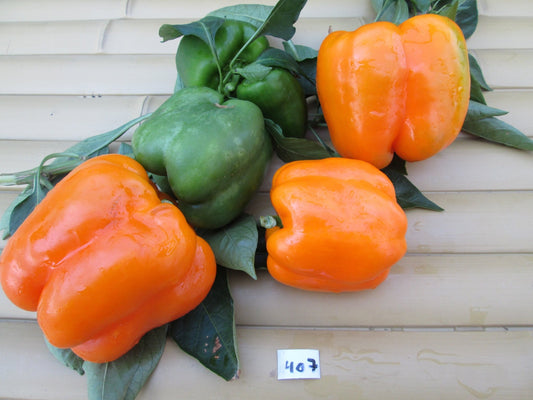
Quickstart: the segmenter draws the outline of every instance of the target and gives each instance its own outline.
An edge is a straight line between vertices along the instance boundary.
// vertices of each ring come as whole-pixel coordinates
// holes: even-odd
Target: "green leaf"
[[[288,40],[292,38],[296,30],[293,26],[298,19],[300,13],[307,1],[305,0],[279,0],[272,10],[262,26],[259,29],[258,36],[263,35],[269,35],[283,39]]]
[[[158,175],[151,173],[148,174],[151,180],[156,184],[160,191],[172,197],[175,197],[171,187],[167,176],[163,175]]]
[[[486,82],[480,66],[475,57],[470,53],[468,54],[469,60],[470,74],[471,80],[470,95],[470,99],[475,101],[479,103],[486,104],[486,101],[484,96],[483,91],[490,91],[492,90]]]
[[[466,39],[472,36],[475,31],[477,27],[478,21],[478,17],[477,0],[460,0],[455,19],[455,21],[461,28]]]
[[[256,38],[262,35],[269,35],[288,40],[294,35],[295,31],[294,24],[297,20],[302,9],[306,3],[306,0],[280,0],[274,7],[255,4],[243,4],[225,7],[211,12],[207,15],[246,22],[255,26],[258,30],[254,36]]]
[[[403,175],[407,175],[408,173],[407,174],[406,162],[397,155],[395,153],[391,162],[386,168],[390,170],[390,169],[394,170]]]
[[[378,13],[381,9],[383,6],[384,0],[371,0],[371,4],[375,12]]]
[[[533,151],[533,140],[512,126],[495,117],[489,117],[487,118],[477,119],[471,118],[465,119],[462,129],[468,133],[480,137],[489,141],[501,144],[506,146],[522,150]]]
[[[0,222],[0,231],[3,231],[2,238],[6,239],[14,234],[15,232],[28,216],[46,195],[50,188],[42,184],[38,191],[34,189],[34,184],[32,183],[27,186],[15,199],[5,211]],[[51,186],[55,186],[66,174],[52,176],[50,180],[46,180]]]
[[[295,74],[303,73],[299,65],[293,57],[287,53],[280,49],[274,48],[269,48],[262,53],[253,64],[257,63],[269,67],[274,67],[283,68]]]
[[[432,0],[411,0],[410,2],[416,11],[410,14],[412,15],[416,15],[416,13],[426,13],[428,12],[431,5]]]
[[[241,4],[237,5],[224,7],[213,11],[207,15],[221,18],[249,23],[257,28],[260,28],[266,20],[274,8],[273,6],[269,6],[257,4]]]
[[[393,18],[392,22],[399,24],[403,22],[409,18],[410,17],[408,5],[406,1],[400,1],[397,8]]]
[[[265,119],[265,126],[272,139],[276,153],[281,160],[285,162],[308,159],[321,159],[337,155],[333,150],[326,147],[322,144],[303,138],[284,137],[278,125],[269,119]]]
[[[395,187],[397,201],[403,209],[416,208],[422,208],[440,212],[443,209],[428,199],[408,180],[407,175],[406,162],[395,154],[392,162],[382,170],[389,178]]]
[[[44,338],[46,344],[52,355],[66,366],[76,371],[81,375],[86,374],[88,382],[88,396],[90,400],[134,400],[157,365],[163,353],[167,337],[168,325],[166,324],[145,334],[138,344],[123,356],[114,361],[106,363],[94,363],[83,360],[70,349],[60,349],[51,344]]]
[[[54,357],[66,366],[74,370],[80,374],[80,375],[84,375],[85,371],[83,367],[85,361],[74,353],[71,349],[66,349],[58,348],[54,346],[43,336],[45,342],[48,349]]]
[[[441,1],[437,1],[432,12],[439,15],[443,16],[455,21],[459,5],[459,0],[445,0]]]
[[[235,55],[229,64],[229,72],[222,80],[225,84],[232,79],[232,74],[235,62],[238,60],[242,52],[255,40],[260,36],[269,35],[288,40],[294,35],[295,31],[294,25],[298,18],[302,8],[306,4],[306,0],[279,0],[275,6],[271,9],[267,16],[261,15],[260,18],[264,18],[262,22],[258,25],[259,20],[255,14],[253,19],[256,24],[257,29],[254,33]],[[258,7],[258,8],[251,6],[254,11],[259,10],[266,11],[266,9]],[[216,15],[221,15],[219,9]],[[242,18],[242,13],[239,17]]]
[[[301,62],[306,60],[315,59],[318,57],[318,52],[317,50],[307,46],[299,45],[294,44],[292,41],[283,41],[283,45],[285,52],[298,62]]]
[[[90,158],[100,154],[108,152],[107,147],[113,142],[119,138],[132,127],[149,117],[152,113],[149,113],[132,120],[108,132],[93,136],[75,144],[62,153],[71,153]],[[49,164],[53,166],[62,161],[61,160],[57,160]]]
[[[471,79],[470,96],[470,100],[472,100],[482,104],[486,104],[486,101],[481,86],[475,79]]]
[[[397,203],[404,209],[419,208],[435,211],[442,211],[443,209],[435,203],[423,195],[416,186],[411,183],[405,175],[393,168],[386,167],[382,171],[386,174],[393,184],[396,192]]]
[[[376,20],[381,20],[390,21],[394,23],[401,23],[406,19],[418,14],[435,13],[448,17],[456,21],[462,30],[466,38],[469,38],[474,32],[477,26],[478,20],[478,13],[476,0],[371,0],[372,5],[377,14]]]
[[[378,14],[382,7],[384,2],[384,0],[371,0],[371,3],[372,7],[376,13],[377,14]]]
[[[31,184],[36,180],[36,174],[40,172],[44,176],[49,177],[48,180],[52,180],[57,176],[64,175],[69,172],[85,160],[99,155],[109,153],[109,145],[124,134],[128,130],[135,125],[150,116],[150,113],[133,120],[111,131],[91,137],[77,143],[61,153],[56,153],[48,155],[43,159],[39,166],[29,170],[8,174],[0,174],[0,185],[8,186],[12,185]],[[44,165],[49,159],[54,159],[51,163]]]
[[[170,335],[182,350],[189,354],[210,370],[228,381],[239,377],[239,360],[237,348],[236,332],[233,301],[229,288],[225,268],[219,267],[213,287],[205,299],[198,307],[179,319],[171,323],[170,330]]]
[[[33,186],[27,186],[24,191],[20,193],[4,212],[0,221],[0,230],[2,233],[2,239],[6,239],[14,234],[14,233],[35,207],[36,203],[33,198],[34,194]]]
[[[509,112],[502,110],[485,105],[485,104],[470,100],[468,109],[465,121],[471,122],[486,118],[505,115]]]
[[[376,0],[378,1],[372,1],[373,6],[377,13],[375,21],[388,21],[397,24],[401,23],[408,19],[410,16],[408,3],[404,0],[388,0],[382,1]]]
[[[177,72],[177,75],[174,87],[173,93],[175,93],[184,88],[185,88],[185,86],[179,74]]]
[[[206,232],[202,236],[209,244],[213,251],[218,264],[230,269],[244,271],[254,279],[257,279],[254,262],[255,253],[258,241],[258,234],[256,221],[253,216],[245,214],[230,224],[218,230]]]
[[[159,362],[165,348],[168,325],[164,325],[145,334],[138,344],[127,353],[118,359],[114,361],[106,363],[100,363],[84,362],[83,367],[86,373],[88,381],[88,396],[90,400],[134,400],[152,373]]]
[[[316,94],[316,70],[317,52],[305,46],[287,46],[285,51],[275,48],[269,48],[262,53],[255,62],[268,66],[274,67],[283,68],[293,73],[303,89],[305,96],[311,96]],[[297,61],[297,57],[302,61]],[[283,42],[285,44],[290,42]]]
[[[492,90],[485,80],[485,79],[480,66],[475,57],[470,53],[468,55],[471,78],[477,82],[483,90],[487,91],[491,91]]]
[[[44,161],[50,158],[55,158],[51,163],[28,170],[6,175],[2,174],[3,177],[13,177],[11,184],[28,184],[25,189],[11,204],[6,210],[0,220],[0,230],[4,240],[13,234],[41,200],[51,187],[46,185],[54,186],[69,172],[85,160],[109,152],[108,146],[136,124],[149,117],[152,114],[146,114],[108,132],[90,137],[72,146],[63,152],[47,156],[42,160]]]
[[[305,96],[313,96],[317,94],[316,87],[316,77],[317,59],[316,58],[312,59],[309,59],[299,62],[299,66],[302,74],[297,75],[297,79],[301,85],[304,91]]]
[[[134,158],[134,154],[132,146],[128,143],[124,142],[121,142],[118,149],[117,153],[120,154],[128,156],[132,158]]]
[[[255,82],[263,80],[270,72],[272,69],[271,67],[263,65],[260,63],[255,62],[250,64],[249,64],[242,68],[237,68],[236,73],[240,75],[248,81],[251,82]]]
[[[175,39],[185,35],[190,35],[195,36],[202,40],[207,44],[214,43],[216,33],[224,22],[225,19],[210,15],[196,21],[186,24],[179,24],[175,25],[165,24],[160,27],[159,31],[159,35],[162,39],[162,42]]]

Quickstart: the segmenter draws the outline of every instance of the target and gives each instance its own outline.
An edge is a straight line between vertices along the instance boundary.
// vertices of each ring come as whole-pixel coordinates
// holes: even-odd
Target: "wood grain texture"
[[[442,398],[465,399],[492,398],[518,400],[531,397],[533,393],[531,358],[533,354],[533,337],[528,331],[457,332],[422,331],[414,332],[339,330],[258,329],[246,327],[238,329],[242,371],[238,380],[227,382],[205,369],[197,361],[186,355],[172,342],[168,341],[162,359],[138,399],[169,399],[179,394],[180,398],[195,399],[245,399],[298,398],[321,399],[344,398],[373,399],[415,399]],[[0,371],[9,385],[2,387],[4,397],[19,399],[62,400],[87,399],[83,378],[75,372],[60,365],[46,350],[40,331],[34,323],[0,322],[0,339],[5,348]],[[320,348],[321,380],[277,381],[276,376],[276,350],[285,348]]]

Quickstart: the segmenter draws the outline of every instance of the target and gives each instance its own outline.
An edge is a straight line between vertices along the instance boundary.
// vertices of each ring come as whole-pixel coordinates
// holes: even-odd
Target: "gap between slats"
[[[280,325],[266,326],[241,324],[237,323],[236,326],[239,329],[245,329],[264,330],[281,329],[289,331],[314,331],[319,332],[330,331],[353,332],[390,332],[421,333],[425,332],[429,333],[446,332],[531,332],[533,335],[533,324],[525,325],[502,325],[480,326],[471,325],[451,326],[429,326],[425,325],[415,326],[403,326],[399,325],[389,326],[363,326],[300,326]],[[37,324],[36,319],[31,317],[25,318],[6,318],[0,317],[0,324]]]

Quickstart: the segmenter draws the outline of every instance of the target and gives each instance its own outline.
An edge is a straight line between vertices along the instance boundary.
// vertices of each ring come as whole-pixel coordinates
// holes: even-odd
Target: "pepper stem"
[[[260,216],[259,219],[259,225],[265,229],[269,229],[273,228],[277,226],[281,227],[282,225],[281,221],[278,216],[274,216],[268,215],[270,216]]]
[[[255,40],[260,36],[259,34],[260,30],[259,29],[254,32],[254,33],[248,40],[239,50],[237,53],[230,62],[229,65],[229,70],[223,80],[221,80],[221,88],[223,88],[232,78],[233,80],[234,70],[234,65],[235,63],[241,55],[244,50]]]
[[[67,173],[80,164],[85,158],[75,153],[54,153],[45,157],[39,166],[31,169],[13,173],[4,173],[0,174],[0,186],[10,186],[30,184],[35,181],[35,176],[38,175],[49,176]],[[49,160],[53,158],[61,158],[59,157],[71,158],[69,161],[58,162],[51,165],[43,165]]]
[[[10,186],[17,185],[17,179],[15,174],[0,174],[0,186]]]

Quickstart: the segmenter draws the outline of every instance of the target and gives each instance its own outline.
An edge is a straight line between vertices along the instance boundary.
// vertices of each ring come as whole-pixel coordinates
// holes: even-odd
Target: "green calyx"
[[[154,112],[134,133],[132,143],[135,158],[151,173],[167,176],[171,189],[178,201],[178,205],[191,225],[201,228],[214,229],[224,226],[240,214],[263,180],[265,171],[272,154],[271,142],[265,130],[262,112],[256,105],[248,101],[237,99],[224,100],[224,96],[213,89],[204,87],[182,89],[173,95]]]

